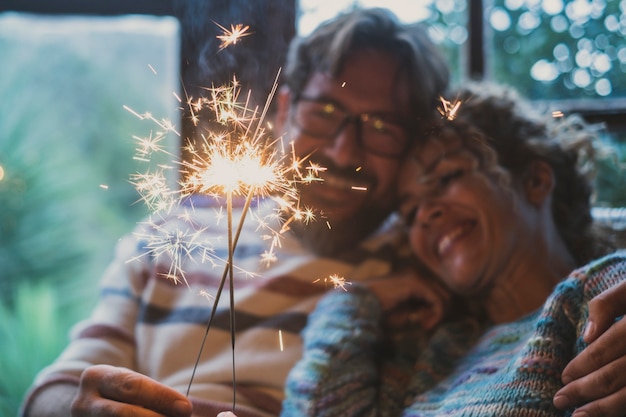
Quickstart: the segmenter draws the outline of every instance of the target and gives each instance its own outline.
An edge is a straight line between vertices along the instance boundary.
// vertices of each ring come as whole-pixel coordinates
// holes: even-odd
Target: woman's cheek
[[[426,249],[425,238],[419,227],[416,221],[411,228],[409,233],[410,244],[413,254],[429,267],[432,267],[432,263],[429,255]]]

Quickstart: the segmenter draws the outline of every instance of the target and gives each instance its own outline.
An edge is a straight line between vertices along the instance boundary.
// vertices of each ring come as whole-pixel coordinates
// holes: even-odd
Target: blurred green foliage
[[[131,175],[146,169],[133,159],[136,142],[132,135],[147,136],[155,126],[123,109],[125,104],[141,113],[149,111],[167,118],[177,115],[172,93],[177,90],[178,76],[176,68],[178,60],[178,37],[163,32],[163,20],[155,19],[151,33],[147,19],[135,18],[134,22],[114,20],[108,30],[102,30],[102,20],[77,24],[62,19],[55,23],[30,17],[22,21],[11,14],[0,17],[0,148],[0,352],[0,416],[16,415],[23,396],[39,370],[50,363],[67,343],[69,328],[88,314],[96,298],[100,276],[113,254],[115,241],[148,214],[130,180]],[[147,65],[163,69],[164,75],[156,76]]]
[[[489,30],[486,37],[489,76],[497,82],[513,83],[531,99],[578,99],[612,97],[626,97],[626,47],[624,40],[626,31],[621,23],[625,17],[623,0],[597,0],[592,2],[568,0],[560,2],[513,2],[502,0],[495,0],[484,12]]]
[[[83,280],[63,283],[43,282],[37,284],[23,283],[18,286],[10,307],[0,302],[0,348],[2,352],[0,365],[0,416],[16,416],[26,388],[32,383],[34,376],[39,370],[53,361],[68,341],[68,329],[79,316],[83,315],[92,299],[92,292]]]

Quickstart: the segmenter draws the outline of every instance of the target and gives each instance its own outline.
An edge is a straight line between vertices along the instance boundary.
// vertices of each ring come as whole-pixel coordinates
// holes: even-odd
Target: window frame
[[[176,6],[178,0],[135,0],[131,2],[124,0],[90,1],[86,2],[82,0],[66,0],[58,2],[51,2],[47,0],[5,0],[0,7],[0,12],[11,11],[41,14],[75,14],[108,16],[128,14],[145,14],[161,16],[169,15],[178,18],[182,26],[183,20],[179,13],[181,8]],[[554,100],[540,100],[551,108],[557,108],[567,113],[575,112],[580,114],[591,122],[604,122],[609,131],[626,133],[626,98],[606,99]],[[486,67],[487,53],[484,47],[488,29],[485,22],[485,4],[490,0],[468,0],[468,31],[469,37],[465,47],[466,65],[464,77],[473,80],[487,79]],[[294,28],[297,13],[293,13],[293,20],[284,22]],[[185,59],[184,51],[181,47],[181,63]],[[293,0],[293,10],[296,9],[297,0]]]

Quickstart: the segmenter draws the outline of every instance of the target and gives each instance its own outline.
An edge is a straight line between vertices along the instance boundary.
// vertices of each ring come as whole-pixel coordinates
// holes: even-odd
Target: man
[[[254,279],[235,278],[236,340],[230,336],[228,304],[222,303],[213,317],[205,348],[195,363],[211,308],[196,292],[208,287],[214,296],[221,270],[213,270],[199,257],[185,263],[185,275],[190,288],[174,285],[159,274],[169,267],[131,236],[121,240],[115,260],[105,275],[101,299],[90,320],[76,328],[72,342],[58,360],[40,374],[24,405],[24,416],[87,416],[91,415],[184,416],[194,415],[213,415],[233,407],[239,417],[278,415],[287,372],[301,355],[300,330],[325,287],[314,282],[337,273],[352,282],[386,275],[391,269],[387,254],[394,249],[385,233],[376,231],[395,206],[395,183],[399,162],[420,124],[433,115],[437,100],[448,84],[446,63],[420,28],[400,26],[393,16],[381,10],[365,10],[342,15],[317,29],[311,36],[292,45],[285,72],[285,86],[279,94],[276,132],[287,131],[299,158],[308,158],[326,169],[321,175],[323,182],[301,188],[301,202],[319,210],[321,218],[310,227],[295,226],[296,236],[286,236],[276,263],[267,271],[256,267],[264,242],[254,225],[243,230],[233,264],[258,274]],[[184,207],[156,227],[148,226],[140,233],[155,234],[156,229],[172,231],[192,229],[222,239],[226,230],[212,223],[212,203],[193,199],[193,210]],[[273,209],[263,201],[253,208],[260,217]],[[574,378],[598,367],[578,366],[571,374]],[[583,400],[599,398],[618,389],[612,386]],[[225,248],[217,239],[214,254]],[[235,214],[242,213],[242,205],[236,205]],[[622,354],[618,351],[609,362]]]

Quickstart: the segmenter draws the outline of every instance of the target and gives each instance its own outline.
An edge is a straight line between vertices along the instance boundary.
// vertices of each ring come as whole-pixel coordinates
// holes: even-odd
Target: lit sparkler
[[[293,221],[308,222],[315,219],[314,210],[300,206],[298,188],[299,184],[319,180],[318,173],[324,169],[311,163],[305,166],[306,158],[297,158],[292,142],[289,152],[285,149],[281,138],[272,139],[266,131],[264,120],[277,85],[273,88],[263,109],[248,107],[250,95],[241,100],[239,82],[233,76],[232,84],[225,86],[207,88],[208,96],[196,98],[186,95],[186,101],[174,94],[180,104],[188,109],[192,123],[197,127],[202,121],[200,116],[208,110],[211,116],[212,127],[184,149],[189,157],[180,162],[178,154],[168,151],[163,140],[170,134],[181,135],[170,121],[155,118],[151,113],[139,113],[126,106],[126,110],[140,119],[153,122],[157,127],[146,137],[134,136],[137,143],[134,159],[150,163],[155,155],[165,155],[169,162],[160,164],[150,171],[133,175],[131,180],[151,213],[151,220],[144,225],[147,231],[137,235],[144,242],[145,252],[142,256],[163,257],[170,261],[169,269],[160,274],[176,283],[188,284],[183,266],[186,259],[225,266],[216,295],[201,290],[200,295],[208,300],[213,299],[213,306],[187,390],[188,395],[226,279],[230,281],[231,333],[233,352],[233,385],[235,384],[234,349],[234,268],[233,256],[247,213],[257,222],[262,238],[269,241],[268,249],[261,255],[261,262],[270,263],[276,260],[275,249],[280,247],[281,237]],[[215,214],[218,221],[225,216],[227,223],[228,259],[220,259],[214,249],[214,242],[208,240],[205,226],[196,226],[190,218],[194,207],[179,209],[191,194],[201,194],[225,201],[225,210],[220,210]],[[277,202],[276,217],[279,221],[278,226],[250,210],[251,201],[256,198],[270,198]],[[222,30],[220,51],[239,42],[241,38],[250,34],[249,27],[241,24],[231,25],[230,30],[216,23]],[[245,198],[244,206],[237,225],[233,224],[233,197]],[[163,215],[172,213],[176,209],[180,223],[172,229],[159,223]],[[171,174],[176,170],[182,179],[174,188],[171,184]],[[339,277],[330,277],[336,287],[346,288]]]
[[[163,146],[163,139],[171,132],[180,135],[169,121],[156,119],[149,113],[140,114],[129,108],[126,109],[139,118],[155,122],[159,129],[146,137],[135,137],[138,143],[134,158],[140,161],[150,161],[154,155],[163,153],[172,158],[171,163],[160,164],[154,171],[134,174],[131,179],[142,199],[157,220],[146,223],[148,232],[137,237],[143,240],[147,255],[157,258],[164,257],[170,260],[170,268],[161,274],[176,283],[186,282],[183,264],[185,259],[197,259],[194,255],[201,254],[201,261],[224,265],[223,274],[216,294],[201,293],[203,297],[215,299],[187,392],[189,392],[220,297],[227,278],[230,284],[231,336],[234,348],[234,268],[233,255],[253,198],[272,198],[278,203],[277,218],[281,221],[278,228],[271,227],[267,219],[255,217],[259,228],[266,233],[264,238],[269,240],[269,247],[261,256],[261,262],[270,263],[276,260],[275,249],[280,246],[281,237],[293,221],[311,221],[315,217],[311,209],[300,207],[297,184],[315,180],[321,168],[313,165],[303,166],[304,161],[296,158],[292,143],[290,152],[285,152],[281,139],[269,138],[263,123],[273,92],[261,112],[248,108],[249,97],[242,103],[239,96],[240,86],[234,77],[230,86],[207,88],[209,96],[196,99],[189,97],[186,102],[196,127],[201,121],[200,114],[205,110],[209,110],[218,127],[206,132],[195,142],[186,147],[188,158],[181,162]],[[203,227],[178,227],[174,230],[159,226],[158,219],[180,207],[185,199],[192,194],[201,194],[225,201],[225,214],[227,222],[228,254],[227,259],[219,259],[213,249],[214,242],[208,241]],[[244,208],[236,226],[233,221],[233,200],[235,196],[245,198]],[[175,189],[171,188],[168,172],[178,169],[182,179]],[[190,208],[185,208],[180,216],[181,224],[191,224]],[[233,384],[235,383],[233,348]],[[216,219],[224,213],[218,211]]]
[[[146,137],[133,136],[138,143],[134,159],[149,162],[155,154],[163,154],[173,159],[170,163],[160,164],[153,170],[132,175],[131,179],[141,198],[155,218],[171,212],[191,194],[202,194],[226,200],[226,217],[232,222],[232,197],[237,196],[246,197],[246,209],[239,223],[243,222],[252,199],[256,197],[270,197],[278,203],[279,211],[276,216],[282,220],[282,227],[273,230],[265,219],[255,217],[259,228],[265,231],[271,244],[267,252],[261,256],[265,263],[273,262],[276,258],[274,251],[279,245],[281,237],[293,221],[309,222],[315,218],[313,209],[300,207],[297,184],[318,180],[317,174],[322,168],[313,165],[303,166],[305,161],[295,158],[292,143],[291,152],[285,152],[281,139],[270,139],[261,123],[268,106],[257,117],[257,110],[252,110],[239,102],[239,82],[234,78],[231,85],[208,89],[211,97],[195,99],[189,98],[186,103],[190,107],[192,120],[196,125],[200,122],[199,112],[209,108],[215,120],[219,121],[220,130],[206,132],[196,144],[189,144],[186,148],[189,158],[181,162],[177,161],[178,156],[168,151],[163,144],[163,140],[170,131],[181,136],[170,122],[154,118],[150,113],[141,114],[125,106],[127,110],[137,117],[156,123],[160,129]],[[221,261],[211,255],[213,242],[199,242],[196,237],[199,231],[190,229],[188,233],[165,231],[153,226],[159,238],[150,238],[148,234],[138,237],[149,240],[146,245],[151,256],[169,255],[173,264],[167,276],[176,282],[181,281],[185,282],[183,260],[200,250],[215,262]],[[182,179],[175,189],[171,186],[171,171],[176,169],[180,172]],[[234,230],[228,230],[231,237]],[[217,220],[221,212],[215,215]]]

